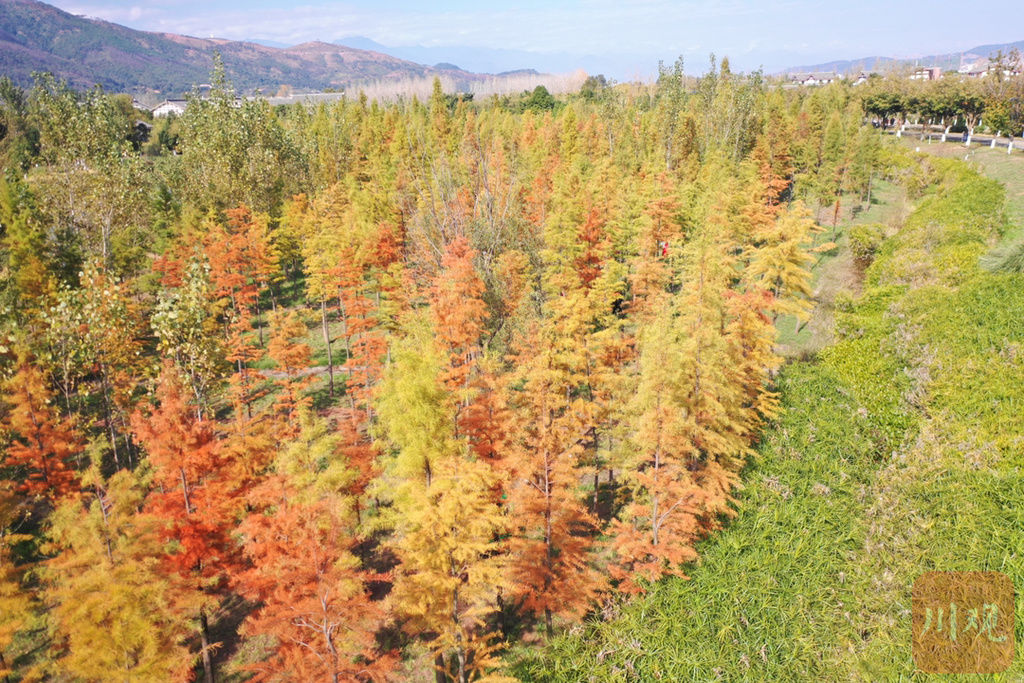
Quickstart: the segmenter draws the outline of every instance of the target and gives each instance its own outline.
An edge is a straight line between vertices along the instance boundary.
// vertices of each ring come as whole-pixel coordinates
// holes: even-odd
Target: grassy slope
[[[848,247],[848,229],[854,225],[873,224],[899,225],[905,217],[906,205],[905,191],[899,185],[884,181],[876,181],[871,203],[866,209],[852,212],[847,209],[862,207],[852,203],[845,206],[844,219],[835,232],[829,228],[817,236],[816,246],[834,240],[836,248],[820,254],[812,266],[814,291],[817,304],[816,314],[809,322],[798,329],[796,317],[788,316],[779,320],[779,350],[784,357],[795,358],[818,352],[833,340],[834,307],[836,299],[841,293],[859,290],[861,274]]]
[[[555,640],[545,651],[522,654],[513,672],[525,680],[568,681],[709,680],[916,680],[909,644],[910,586],[920,573],[934,569],[1001,570],[1024,586],[1024,479],[1021,452],[1024,430],[1024,276],[986,274],[977,268],[977,258],[1004,229],[1002,187],[953,162],[936,162],[938,185],[885,244],[867,274],[862,296],[835,311],[839,341],[824,350],[816,363],[794,362],[784,370],[780,385],[785,412],[765,437],[758,460],[747,469],[740,516],[721,534],[705,543],[690,581],[665,581],[648,595]],[[1024,679],[1024,659],[1019,657],[1009,671],[990,680]],[[1021,643],[1024,626],[1017,620],[1017,640]]]
[[[1020,147],[1020,141],[1016,141],[1013,153],[1009,156],[1005,148],[992,149],[984,146],[975,145],[968,149],[961,143],[939,143],[923,144],[910,138],[903,138],[907,146],[920,147],[921,151],[929,154],[946,158],[962,159],[966,156],[969,163],[985,175],[1004,184],[1006,191],[1006,214],[1011,226],[1006,239],[1024,237],[1024,151]]]

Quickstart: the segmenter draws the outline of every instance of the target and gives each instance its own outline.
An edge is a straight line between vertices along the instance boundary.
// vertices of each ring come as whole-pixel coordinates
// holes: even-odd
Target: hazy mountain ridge
[[[4,0],[0,5],[0,72],[22,85],[31,84],[33,71],[50,71],[77,87],[90,87],[97,83],[109,90],[135,92],[157,91],[176,96],[208,80],[215,50],[220,52],[231,79],[241,92],[259,88],[272,91],[282,84],[305,89],[342,88],[371,81],[416,78],[442,73],[467,83],[487,76],[449,68],[439,69],[378,52],[315,41],[281,49],[255,43],[139,31],[101,20],[79,17],[35,0]]]
[[[582,67],[591,73],[610,73],[612,56],[574,57],[566,53],[537,54],[501,48],[457,46],[433,46],[389,47],[361,35],[342,39],[345,44],[316,42],[287,46],[267,40],[236,41],[140,31],[105,21],[77,16],[35,0],[0,0],[0,72],[22,85],[31,85],[33,71],[50,71],[81,89],[98,83],[111,91],[153,93],[147,97],[178,96],[209,80],[214,51],[221,53],[231,81],[245,94],[258,88],[272,95],[284,84],[299,91],[352,88],[361,84],[429,79],[437,75],[448,79],[445,86],[468,92],[495,73],[499,76],[537,75],[540,61],[548,66],[541,71],[563,73]],[[848,73],[918,65],[954,70],[960,66],[962,55],[971,63],[1002,49],[1024,48],[1024,42],[976,46],[967,51],[909,59],[875,56],[787,68],[778,73],[833,71]],[[629,78],[653,78],[651,73],[638,69]]]
[[[850,60],[837,60],[818,64],[792,67],[785,69],[782,73],[800,73],[826,71],[833,71],[847,74],[862,71],[876,71],[892,68],[915,66],[937,66],[945,70],[958,70],[962,57],[966,63],[988,57],[1001,50],[1005,53],[1015,48],[1024,52],[1024,40],[1010,43],[981,45],[964,51],[924,56],[916,58],[898,58],[878,56],[866,57]]]

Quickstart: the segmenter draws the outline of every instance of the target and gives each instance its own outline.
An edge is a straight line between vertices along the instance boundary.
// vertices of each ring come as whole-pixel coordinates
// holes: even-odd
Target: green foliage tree
[[[554,98],[544,85],[537,85],[534,89],[524,101],[523,106],[528,110],[538,112],[549,111],[555,108],[556,102]]]
[[[258,99],[238,99],[226,76],[222,61],[216,56],[211,77],[212,88],[205,98],[193,92],[185,112],[180,119],[180,134],[178,141],[184,171],[181,188],[184,194],[200,207],[222,209],[243,204],[262,212],[273,211],[288,194],[304,171],[300,156],[268,104]]]
[[[146,169],[131,146],[132,122],[115,100],[97,88],[80,98],[64,84],[56,82],[51,75],[41,75],[29,97],[30,116],[39,133],[39,159],[46,165],[46,172],[30,174],[29,181],[40,204],[56,225],[66,226],[67,237],[88,256],[121,274],[134,274],[141,266],[146,247],[151,241]]]

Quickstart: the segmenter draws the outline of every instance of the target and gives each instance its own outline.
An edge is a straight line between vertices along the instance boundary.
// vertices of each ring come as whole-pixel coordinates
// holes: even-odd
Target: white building
[[[842,75],[835,72],[816,72],[812,73],[798,73],[790,74],[790,81],[797,84],[811,87],[829,84],[843,79]]]
[[[910,80],[920,80],[929,81],[941,79],[942,71],[940,67],[921,67],[916,69],[910,77]]]
[[[154,117],[164,117],[172,115],[180,115],[185,112],[187,105],[187,100],[178,99],[166,100],[151,110]]]

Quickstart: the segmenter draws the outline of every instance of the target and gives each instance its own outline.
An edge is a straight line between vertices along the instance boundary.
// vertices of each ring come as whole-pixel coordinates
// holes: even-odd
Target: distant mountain
[[[846,74],[863,71],[879,71],[890,65],[898,62],[894,58],[874,56],[876,57],[866,57],[855,60],[839,60],[813,65],[793,67],[786,69],[783,73],[835,72]]]
[[[533,69],[515,69],[517,70],[505,71],[501,72],[495,75],[500,76],[536,76],[541,74]]]
[[[364,36],[347,36],[335,42],[352,47],[379,52],[419,63],[430,64],[457,64],[470,71],[492,73],[517,72],[525,71],[568,72],[582,67],[589,71],[603,68],[590,62],[589,58],[565,53],[538,53],[520,50],[497,48],[462,46],[387,46]]]
[[[290,47],[289,43],[284,43],[277,41],[268,40],[264,39],[250,39],[252,40],[242,41],[243,42],[249,42],[268,47],[284,49]],[[349,46],[352,47],[359,47],[357,46]]]
[[[99,84],[109,91],[148,92],[179,95],[208,80],[215,51],[220,51],[229,76],[240,93],[260,88],[271,92],[283,84],[300,89],[347,88],[359,83],[383,80],[397,80],[443,74],[460,82],[479,80],[487,76],[450,68],[434,68],[375,51],[319,42],[312,42],[285,48],[219,39],[202,39],[173,34],[144,32],[104,21],[76,16],[35,0],[0,0],[0,73],[23,85],[30,85],[33,71],[51,71],[77,88]]]
[[[863,71],[880,71],[885,69],[912,66],[937,66],[946,71],[955,71],[960,67],[961,59],[968,62],[989,57],[1001,50],[1005,53],[1015,48],[1024,52],[1024,40],[1012,43],[996,44],[978,46],[962,52],[932,55],[909,59],[876,56],[850,60],[840,60],[819,64],[787,68],[783,73],[834,72],[847,74]]]

